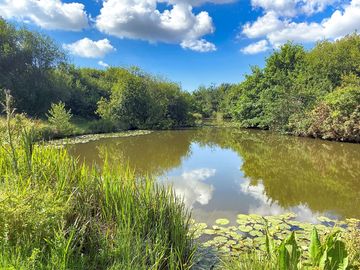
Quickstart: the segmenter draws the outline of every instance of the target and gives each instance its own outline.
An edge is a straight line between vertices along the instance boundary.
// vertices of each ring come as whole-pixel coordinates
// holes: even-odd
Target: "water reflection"
[[[128,164],[140,174],[151,174],[163,179],[170,179],[177,193],[183,196],[188,207],[193,207],[193,214],[201,217],[214,219],[220,215],[225,217],[239,213],[278,214],[291,210],[297,212],[302,220],[312,220],[317,215],[360,218],[360,145],[330,142],[318,140],[285,136],[261,131],[249,130],[205,128],[197,130],[165,131],[134,137],[101,140],[73,146],[70,150],[73,154],[88,162],[101,164],[107,155],[110,163],[115,165]]]
[[[176,176],[169,178],[169,180],[176,194],[183,199],[184,202],[187,207],[192,209],[194,204],[197,202],[201,205],[207,205],[212,198],[214,190],[214,185],[204,183],[205,180],[215,175],[216,169],[202,168],[183,172],[180,176]]]
[[[298,221],[317,223],[317,216],[330,215],[329,213],[321,213],[313,212],[308,206],[301,204],[293,207],[287,208],[282,207],[278,202],[274,201],[266,195],[265,188],[262,182],[252,186],[250,180],[246,180],[240,184],[240,189],[243,194],[247,194],[256,199],[257,205],[251,205],[247,213],[256,214],[264,216],[275,215],[279,215],[286,212],[291,212],[296,213]]]

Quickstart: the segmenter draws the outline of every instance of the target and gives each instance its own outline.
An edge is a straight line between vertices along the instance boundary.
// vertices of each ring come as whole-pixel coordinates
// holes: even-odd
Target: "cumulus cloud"
[[[103,67],[105,68],[109,67],[109,65],[101,60],[97,62],[99,63],[98,64]]]
[[[71,54],[87,58],[102,58],[107,54],[115,50],[115,48],[111,45],[109,40],[108,39],[104,39],[96,41],[94,41],[88,38],[84,38],[82,39],[70,44],[65,44],[63,45],[64,49],[68,50]]]
[[[182,43],[182,47],[199,51],[214,51],[215,45],[203,39],[203,36],[214,32],[214,28],[212,19],[207,12],[203,11],[197,14],[193,14],[192,5],[198,1],[163,0],[160,2],[167,2],[169,8],[161,12],[157,8],[158,0],[105,0],[96,21],[96,27],[102,32],[121,38],[125,38],[145,40],[151,42],[161,42],[178,44]],[[211,1],[214,2],[229,2],[227,1]]]
[[[301,11],[306,14],[309,15],[316,13],[321,12],[325,10],[325,8],[338,2],[340,1],[338,0],[305,0],[304,2],[303,0],[303,5],[301,7]]]
[[[251,3],[254,8],[262,8],[267,12],[271,11],[276,13],[281,16],[293,17],[301,13],[309,15],[316,13],[321,12],[327,7],[336,3],[340,0],[251,0]]]
[[[14,19],[33,23],[45,29],[54,29],[74,31],[79,31],[88,26],[88,17],[83,4],[74,2],[72,3],[64,3],[59,0],[0,0],[0,15],[6,19]]]
[[[206,3],[219,4],[226,4],[238,1],[236,0],[162,0],[163,2],[174,3],[187,3],[193,6],[199,6]]]
[[[273,215],[278,215],[290,212],[292,212],[296,214],[298,220],[305,222],[318,223],[318,221],[316,217],[324,215],[324,213],[314,212],[306,205],[302,204],[286,208],[282,206],[277,202],[270,199],[266,194],[265,188],[262,182],[260,182],[256,185],[252,185],[248,179],[243,179],[245,180],[239,184],[240,188],[240,192],[246,195],[251,197],[254,201],[248,210],[250,214],[256,214],[264,216]]]
[[[186,40],[181,43],[181,47],[185,49],[189,49],[200,52],[205,52],[216,51],[216,47],[214,44],[207,41],[203,39],[199,40]]]
[[[268,41],[266,40],[261,40],[257,42],[249,45],[241,50],[244,54],[255,54],[266,51],[271,48],[268,45]]]
[[[254,23],[247,23],[243,26],[243,30],[242,33],[248,37],[251,38],[255,38],[263,36],[283,28],[284,26],[284,22],[279,19],[275,12],[271,11],[270,11],[263,16],[258,18]]]
[[[264,38],[275,48],[290,40],[297,42],[314,42],[325,39],[335,40],[360,29],[360,0],[352,0],[350,3],[335,10],[330,17],[324,19],[320,22],[296,22],[287,17],[283,18],[273,11],[267,12],[264,16],[260,17],[253,23],[246,23],[243,27],[241,34],[249,38]],[[328,5],[335,2],[333,1],[327,1],[313,0],[312,2],[308,1],[309,6],[309,10],[323,10],[327,4]],[[243,51],[246,51],[244,47]]]
[[[292,16],[296,15],[297,12],[296,9],[297,0],[252,0],[251,2],[252,6],[256,8],[259,7],[265,10],[266,11],[272,11],[277,13],[281,15]]]
[[[172,186],[174,190],[176,195],[183,199],[186,206],[190,208],[197,202],[203,205],[208,204],[212,197],[214,190],[214,186],[204,183],[205,180],[215,175],[216,171],[215,169],[205,168],[201,168],[199,169],[193,170],[182,173],[181,176],[173,177],[171,179]]]

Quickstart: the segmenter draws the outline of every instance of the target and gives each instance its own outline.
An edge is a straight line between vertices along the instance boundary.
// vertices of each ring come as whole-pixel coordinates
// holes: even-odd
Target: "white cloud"
[[[243,30],[242,33],[248,37],[251,38],[255,38],[263,36],[283,28],[284,26],[284,22],[279,19],[275,12],[271,11],[267,12],[264,16],[260,17],[253,23],[247,23],[243,26]]]
[[[278,47],[288,41],[303,42],[312,42],[324,39],[327,37],[324,34],[324,30],[320,24],[316,23],[298,23],[292,22],[290,23],[286,23],[283,28],[268,34],[267,37],[270,42],[274,47]]]
[[[98,65],[99,65],[105,68],[109,67],[109,65],[101,60],[99,62],[98,60]]]
[[[303,3],[303,5],[301,7],[301,11],[308,15],[324,11],[326,7],[334,4],[340,1],[338,0],[304,0]]]
[[[266,51],[271,48],[268,45],[268,41],[266,40],[262,40],[255,43],[249,45],[241,50],[244,54],[255,54]]]
[[[248,179],[243,179],[245,180],[239,184],[241,193],[250,196],[257,203],[253,203],[249,210],[248,210],[250,214],[257,214],[263,216],[274,215],[278,215],[290,212],[296,213],[296,219],[300,221],[304,222],[319,223],[316,217],[324,215],[324,213],[314,212],[306,205],[302,204],[286,208],[282,207],[277,201],[274,201],[267,196],[266,193],[265,187],[261,181],[256,185],[252,185]]]
[[[258,7],[262,8],[266,11],[272,11],[277,13],[278,14],[288,16],[295,16],[297,12],[296,10],[296,6],[297,0],[252,0],[251,3],[253,7]]]
[[[262,8],[266,12],[273,11],[271,12],[276,12],[277,15],[289,17],[293,17],[301,13],[304,13],[308,15],[324,11],[327,6],[333,5],[340,0],[251,0],[251,3],[254,8]]]
[[[101,58],[105,56],[106,54],[111,52],[115,50],[115,48],[111,45],[109,40],[108,39],[104,39],[96,41],[94,41],[88,38],[84,38],[82,39],[70,44],[65,44],[63,45],[64,49],[69,50],[71,54],[87,58]]]
[[[207,49],[209,51],[214,50],[214,45],[203,39],[203,36],[214,32],[214,28],[212,19],[207,12],[202,12],[194,14],[190,3],[195,1],[165,0],[160,1],[169,3],[169,8],[161,12],[157,9],[158,0],[105,0],[101,9],[100,14],[96,19],[96,27],[101,31],[108,34],[122,38],[138,39],[153,42],[161,42],[178,44],[183,43],[183,47],[203,51]],[[212,1],[215,2],[229,2],[227,1]]]
[[[254,23],[246,23],[243,27],[242,34],[250,38],[266,38],[271,45],[275,48],[290,40],[297,42],[314,42],[325,39],[335,40],[360,29],[360,0],[353,0],[348,4],[334,11],[330,17],[324,19],[320,22],[295,22],[288,18],[283,19],[274,12],[270,11],[263,16],[258,18]],[[316,0],[302,2],[309,4],[309,12],[314,12],[310,10],[323,10],[325,6],[335,2],[336,1]]]
[[[59,0],[0,0],[0,15],[6,19],[13,19],[31,22],[45,29],[56,29],[74,31],[79,31],[88,26],[88,17],[86,13],[84,5],[80,3],[64,3]]]
[[[185,49],[189,49],[200,52],[205,52],[216,51],[216,47],[214,44],[207,41],[203,39],[199,40],[186,40],[181,43],[181,47]]]
[[[239,0],[161,0],[164,2],[173,3],[171,4],[178,3],[187,3],[193,6],[199,6],[205,3],[221,4],[225,4],[232,3],[237,1]],[[160,0],[159,2],[161,2]]]
[[[202,205],[208,204],[212,197],[214,190],[214,186],[204,183],[205,180],[215,175],[216,169],[204,168],[199,169],[188,171],[181,174],[181,176],[173,177],[170,180],[172,184],[172,187],[176,195],[183,199],[184,202],[187,207],[191,208],[196,202]]]

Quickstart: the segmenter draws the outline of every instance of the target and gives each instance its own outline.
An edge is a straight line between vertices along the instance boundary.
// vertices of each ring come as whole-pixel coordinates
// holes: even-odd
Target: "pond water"
[[[187,206],[192,209],[192,215],[199,222],[213,223],[218,218],[226,218],[234,222],[238,213],[248,214],[275,215],[293,211],[301,221],[316,222],[316,216],[326,216],[340,219],[353,217],[360,218],[360,145],[286,136],[264,131],[221,128],[203,128],[201,129],[170,131],[156,131],[149,134],[130,137],[105,139],[69,146],[72,154],[89,163],[95,163],[101,166],[106,156],[111,164],[118,166],[127,164],[141,175],[153,175],[162,183],[172,185],[176,193],[183,198]]]

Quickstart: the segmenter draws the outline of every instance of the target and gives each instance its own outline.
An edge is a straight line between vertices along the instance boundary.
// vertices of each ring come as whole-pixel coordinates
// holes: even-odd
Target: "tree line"
[[[121,129],[138,129],[142,128],[165,129],[194,125],[196,118],[210,118],[220,115],[248,128],[269,129],[297,135],[319,137],[326,139],[353,141],[360,141],[360,34],[354,33],[334,42],[324,40],[316,44],[314,48],[307,51],[303,46],[289,42],[274,51],[266,60],[263,68],[255,66],[242,82],[235,84],[225,84],[202,87],[191,93],[182,90],[179,84],[147,73],[135,67],[131,68],[110,67],[105,70],[89,68],[78,68],[68,62],[66,53],[49,37],[24,29],[17,28],[0,18],[0,88],[10,89],[15,101],[14,105],[18,111],[32,117],[44,117],[53,104],[61,101],[74,116],[96,121],[95,131],[106,132]]]
[[[210,116],[220,112],[225,117],[229,118],[238,123],[243,127],[275,130],[296,135],[317,137],[328,139],[360,142],[360,34],[354,33],[334,42],[324,40],[316,44],[313,49],[306,51],[303,46],[289,42],[283,45],[279,50],[275,50],[266,60],[264,68],[254,67],[241,83],[229,85],[225,84],[218,86],[202,87],[193,93],[197,111],[206,116]]]
[[[11,94],[14,98],[14,105],[19,113],[24,113],[31,117],[44,117],[54,103],[62,102],[67,110],[71,110],[72,115],[91,120],[98,119],[96,131],[109,131],[119,129],[135,129],[144,128],[165,129],[191,125],[193,121],[190,113],[191,95],[187,92],[183,91],[178,84],[146,73],[138,68],[125,68],[113,67],[103,70],[88,68],[78,68],[68,62],[66,53],[52,40],[48,37],[25,29],[18,29],[0,18],[0,89],[11,89]]]

